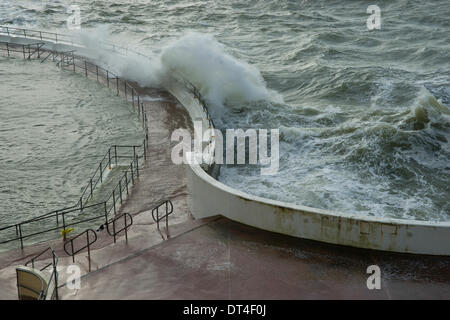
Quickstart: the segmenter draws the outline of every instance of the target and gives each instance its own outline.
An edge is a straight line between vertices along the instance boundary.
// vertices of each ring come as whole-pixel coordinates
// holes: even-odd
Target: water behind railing
[[[139,162],[144,160],[145,155],[138,152],[143,149],[143,146],[114,146],[109,149],[107,153],[100,162],[108,160],[102,171],[102,178],[98,177],[100,182],[95,185],[93,184],[91,189],[91,179],[80,200],[75,206],[65,208],[47,213],[26,221],[22,221],[16,224],[0,228],[0,239],[1,249],[4,250],[16,247],[18,242],[23,246],[38,242],[57,238],[62,236],[61,231],[64,229],[75,228],[72,232],[76,233],[81,230],[94,226],[99,226],[105,223],[109,217],[117,212],[120,204],[125,201],[134,183],[139,175]],[[117,159],[114,155],[109,163],[110,149],[115,150],[122,150],[122,152],[117,152]],[[123,150],[129,150],[128,156]],[[98,175],[97,171],[94,176]],[[130,160],[127,165],[127,160]],[[100,171],[100,165],[98,171]]]
[[[73,51],[67,52],[55,52],[47,50],[41,50],[30,56],[31,49],[28,45],[15,44],[11,47],[3,47],[3,53],[14,55],[25,58],[37,58],[57,62],[58,66],[81,74],[107,86],[114,92],[130,101],[141,119],[141,123],[144,130],[145,139],[142,145],[120,146],[112,146],[98,164],[93,164],[96,168],[92,177],[85,186],[77,203],[64,209],[55,210],[26,221],[22,221],[13,225],[0,227],[0,250],[6,250],[16,246],[19,241],[22,246],[37,242],[61,237],[61,228],[76,227],[78,230],[96,225],[103,224],[111,212],[117,212],[119,204],[123,202],[129,192],[130,187],[139,174],[139,164],[143,162],[148,142],[148,135],[147,116],[143,106],[142,99],[132,85],[127,81],[120,78],[112,72],[94,64],[90,61],[76,55]],[[19,37],[39,37],[39,39],[52,41],[51,33],[25,30],[22,35],[21,29],[8,28],[7,33]],[[55,40],[59,37],[55,34]],[[36,45],[36,49],[41,47]]]

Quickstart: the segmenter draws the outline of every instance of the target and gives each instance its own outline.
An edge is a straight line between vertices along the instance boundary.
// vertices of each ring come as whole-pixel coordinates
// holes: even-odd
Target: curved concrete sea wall
[[[432,222],[368,217],[334,212],[276,201],[251,195],[227,186],[211,177],[205,170],[209,170],[214,164],[214,153],[215,139],[211,134],[208,141],[202,144],[209,147],[210,162],[205,165],[186,165],[190,201],[189,205],[192,213],[196,218],[201,218],[218,215],[222,215],[232,220],[262,229],[282,234],[334,244],[363,248],[405,253],[427,254],[434,255],[450,255],[450,222]],[[166,83],[166,89],[179,100],[189,113],[192,121],[202,120],[203,130],[213,129],[213,124],[205,107],[201,102],[199,98],[194,96],[192,89],[188,89],[184,81],[174,79]]]
[[[221,215],[238,222],[265,230],[287,235],[334,244],[363,248],[395,252],[436,255],[450,255],[450,223],[442,222],[434,222],[368,217],[334,212],[276,201],[251,195],[225,185],[215,179],[205,172],[208,168],[197,165],[186,165],[191,212],[197,218],[203,218],[217,215]],[[206,116],[198,100],[193,97],[189,90],[179,84],[173,85],[168,85],[167,90],[173,94],[188,111],[193,121],[203,117],[203,123],[207,123]]]
[[[188,165],[187,169],[188,187],[191,198],[190,204],[192,213],[195,217],[200,218],[216,215],[223,215],[235,221],[266,230],[297,237],[348,246],[397,252],[436,255],[450,255],[450,223],[437,223],[392,219],[379,219],[333,212],[275,201],[251,195],[229,187],[212,178],[197,165]]]

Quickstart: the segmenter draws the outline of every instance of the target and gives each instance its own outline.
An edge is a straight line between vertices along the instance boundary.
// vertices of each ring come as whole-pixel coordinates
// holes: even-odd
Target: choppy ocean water
[[[2,1],[0,9],[0,24],[65,32],[68,5],[79,5],[83,30],[98,30],[98,36],[105,36],[97,29],[108,27],[110,40],[160,58],[155,64],[139,66],[139,81],[151,85],[160,70],[160,64],[181,73],[200,88],[221,128],[280,128],[280,163],[278,175],[260,176],[259,166],[223,166],[219,180],[231,186],[263,197],[321,208],[366,215],[449,222],[450,166],[450,9],[446,1],[375,1],[381,10],[381,29],[369,31],[366,27],[368,1],[150,1],[42,1]]]

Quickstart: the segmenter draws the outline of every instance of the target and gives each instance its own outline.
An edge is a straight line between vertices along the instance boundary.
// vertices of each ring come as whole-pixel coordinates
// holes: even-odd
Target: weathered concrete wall
[[[437,255],[450,255],[450,223],[439,223],[394,219],[381,219],[334,212],[290,204],[250,195],[222,184],[210,176],[199,165],[186,165],[188,184],[188,190],[190,195],[189,204],[192,214],[197,218],[203,218],[216,215],[222,215],[235,221],[266,230],[297,237],[348,246],[396,252]],[[197,100],[192,97],[189,91],[178,85],[166,88],[187,108],[192,120],[197,120],[205,115]]]
[[[189,204],[191,210],[196,219],[216,215],[222,215],[239,222],[266,230],[302,238],[355,247],[398,252],[437,255],[450,255],[450,223],[437,223],[392,219],[379,219],[333,212],[275,201],[250,195],[227,186],[213,179],[198,166],[187,166],[188,189],[191,197]]]
[[[207,170],[214,164],[215,136],[213,133],[214,128],[208,119],[208,114],[203,109],[198,99],[188,90],[183,82],[174,76],[164,84],[165,89],[171,93],[183,106],[187,110],[192,121],[198,121],[202,123],[202,132],[194,130],[195,138],[198,141],[203,141],[205,137],[204,134],[206,130],[211,129],[210,133],[207,136],[208,139],[202,143],[202,148],[208,153],[208,161],[201,165],[203,169]]]
[[[196,218],[202,218],[217,215],[222,215],[239,222],[266,230],[297,237],[331,243],[356,247],[398,252],[438,255],[450,255],[450,223],[444,222],[439,223],[393,219],[380,219],[333,212],[275,201],[250,195],[227,186],[212,178],[199,165],[186,165],[188,184],[188,190],[190,194],[189,204],[191,211]],[[188,112],[192,120],[202,120],[204,130],[209,129],[209,122],[206,114],[196,98],[179,81],[169,81],[166,85],[166,89],[182,103]],[[212,136],[209,143],[214,151],[214,140]],[[54,50],[62,50],[55,47]]]

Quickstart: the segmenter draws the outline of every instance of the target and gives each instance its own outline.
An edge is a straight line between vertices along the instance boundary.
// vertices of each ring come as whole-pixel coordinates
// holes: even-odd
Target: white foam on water
[[[88,50],[89,57],[113,69],[119,76],[133,80],[145,87],[160,87],[168,75],[176,74],[187,80],[197,88],[211,108],[216,117],[220,117],[224,108],[262,100],[270,100],[282,102],[281,96],[274,91],[268,89],[260,71],[255,67],[230,55],[224,45],[220,44],[212,35],[190,32],[176,39],[171,40],[154,52],[145,52],[146,57],[130,52],[125,56],[112,52],[110,46],[105,46],[102,42],[109,42],[110,34],[108,27],[103,26],[89,31],[83,30],[77,34],[79,40]]]
[[[225,46],[219,43],[212,35],[190,32],[180,38],[173,41],[164,48],[161,55],[161,62],[166,73],[175,72],[191,82],[200,92],[209,104],[217,111],[226,106],[240,105],[249,102],[263,100],[270,100],[274,98],[280,99],[279,95],[268,89],[264,80],[260,72],[256,67],[238,59],[226,52]]]

